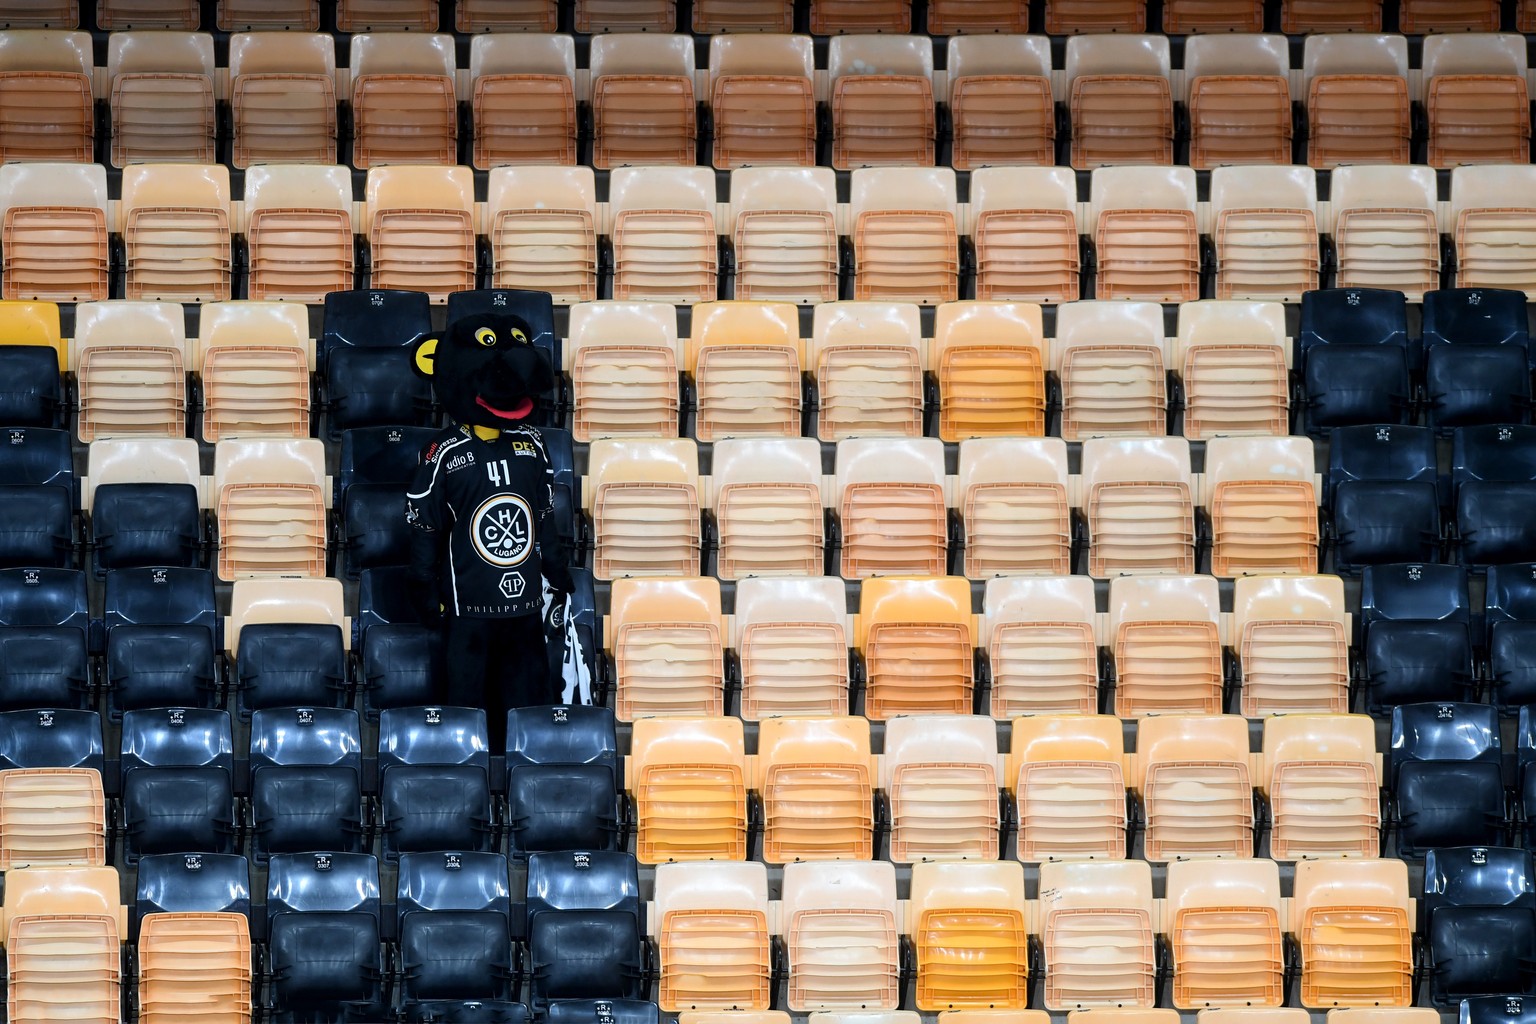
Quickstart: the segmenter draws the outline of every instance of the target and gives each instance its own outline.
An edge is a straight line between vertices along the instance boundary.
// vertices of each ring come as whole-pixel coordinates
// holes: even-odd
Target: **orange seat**
[[[248,292],[250,298],[321,303],[328,292],[352,288],[354,281],[354,233],[352,221],[352,183],[347,169],[339,166],[259,165],[246,170],[244,208],[249,259]]]
[[[1530,149],[1530,123],[1523,35],[1508,34],[1488,36],[1430,36],[1424,42],[1423,69],[1429,124],[1427,162],[1434,167],[1450,167],[1462,164],[1528,164]]]
[[[1251,434],[1278,435],[1288,433],[1288,351],[1284,307],[1278,303],[1205,300],[1181,305],[1172,366],[1184,385],[1183,435],[1191,440]]]
[[[180,304],[103,301],[78,304],[71,348],[78,393],[77,437],[87,444],[101,437],[136,435],[171,438],[187,438],[188,370],[192,363],[185,334],[184,318]]]
[[[582,34],[615,32],[639,32],[670,33],[677,30],[676,0],[575,0],[574,31]]]
[[[105,31],[154,29],[163,30],[195,31],[199,27],[200,11],[197,0],[100,0],[96,14],[96,27]]]
[[[1172,715],[1145,717],[1138,724],[1133,787],[1139,792],[1146,814],[1145,853],[1150,862],[1205,857],[1251,857],[1254,851],[1254,807],[1247,720],[1237,715]]]
[[[860,437],[840,441],[836,455],[835,498],[841,534],[841,576],[850,579],[897,574],[940,576],[947,570],[947,519],[942,442],[928,438],[893,439]]]
[[[715,173],[706,167],[622,167],[610,173],[609,206],[614,263],[612,296],[617,299],[648,300],[688,305],[717,298],[718,254],[715,219]]]
[[[251,1015],[253,980],[248,919],[244,913],[153,913],[142,918],[139,952],[139,988],[140,1020],[145,1024],[175,1024],[190,1014],[209,1022],[239,1021]]]
[[[1148,302],[1089,301],[1065,303],[1058,307],[1057,334],[1050,348],[1050,369],[1057,373],[1062,395],[1060,435],[1069,441],[1098,436],[1159,436],[1166,433],[1166,361],[1161,306]]]
[[[324,471],[323,443],[313,438],[238,438],[221,441],[215,447],[215,470],[210,498],[216,512],[219,539],[218,578],[225,581],[261,576],[324,576],[326,564],[327,499],[331,492]],[[159,446],[174,442],[156,441]]]
[[[980,168],[971,173],[968,231],[976,248],[976,299],[1044,302],[1070,302],[1079,297],[1080,259],[1076,179],[1070,168]]]
[[[1192,573],[1195,568],[1195,528],[1193,484],[1188,440],[1173,437],[1135,438],[1091,438],[1083,442],[1080,489],[1089,532],[1088,573],[1094,577],[1110,577],[1134,573]]]
[[[284,32],[239,33],[230,38],[230,90],[234,135],[232,163],[238,168],[269,161],[335,164],[337,157],[337,128],[334,39],[323,33]]]
[[[801,431],[803,350],[799,332],[798,310],[791,303],[732,301],[700,304],[692,310],[691,335],[686,344],[684,369],[694,382],[695,410],[692,435],[700,441],[756,437],[798,438]],[[819,448],[815,471],[819,475]]]
[[[1050,81],[1051,61],[1048,40],[1038,36],[955,35],[949,40],[947,57],[948,97],[953,133],[952,165],[957,171],[995,165],[1054,165],[1055,115]],[[930,6],[930,23],[935,18]]]
[[[1414,904],[1409,894],[1407,865],[1399,859],[1306,861],[1296,864],[1290,929],[1299,945],[1301,958],[1300,1004],[1308,1008],[1410,1006],[1414,1003]]]
[[[1190,37],[1185,46],[1186,101],[1191,122],[1190,165],[1200,169],[1229,164],[1285,164],[1291,162],[1292,114],[1288,80],[1289,54],[1285,37],[1276,35],[1231,36],[1207,35]]]
[[[776,864],[843,859],[869,860],[874,846],[873,798],[875,781],[868,722],[858,717],[823,718],[765,718],[759,725],[758,753],[752,762],[752,788],[761,796],[764,818],[762,860]]]
[[[1271,806],[1270,854],[1277,862],[1321,857],[1376,857],[1379,853],[1381,756],[1376,753],[1374,724],[1368,716],[1287,714],[1265,719],[1259,785]]]
[[[848,712],[849,663],[846,624],[847,616],[843,581],[836,577],[750,577],[737,581],[732,644],[741,667],[741,717],[750,722],[781,715],[842,715]]]
[[[772,952],[766,867],[759,863],[666,865],[657,868],[651,932],[658,963],[657,1002],[668,1014],[684,1011],[767,1011],[772,985]],[[746,1015],[755,1021],[762,1015],[755,1013]],[[702,1017],[701,1024],[707,1024],[711,1015]]]
[[[1087,33],[1138,33],[1146,31],[1146,0],[1047,0],[1045,12],[1045,31],[1051,35]]]
[[[0,163],[0,251],[3,255],[3,298],[8,299],[73,302],[106,299],[109,281],[109,230],[106,171],[98,164]]]
[[[1150,867],[1144,860],[1044,862],[1040,867],[1040,892],[1052,894],[1041,901],[1040,916],[1045,969],[1043,1005],[1052,1010],[1104,1007],[1151,1007],[1156,997],[1156,961]]]
[[[106,816],[101,773],[93,768],[35,768],[0,771],[0,870],[26,866],[59,865],[101,866],[106,863]]]
[[[1027,921],[1022,866],[1014,863],[971,863],[937,862],[914,864],[903,932],[911,938],[916,964],[916,1006],[925,1011],[965,1008],[1007,1008],[1011,1022],[1034,1024],[1033,1016],[1017,1017],[1026,1003],[1030,982],[1029,930]]]
[[[937,310],[928,370],[939,381],[939,436],[947,442],[987,436],[1044,436],[1045,428],[1044,338],[1038,304],[967,300],[942,304]]]
[[[1213,219],[1217,261],[1216,299],[1244,299],[1298,302],[1303,292],[1318,288],[1320,266],[1315,173],[1308,167],[1215,167],[1210,176],[1210,208]]]
[[[119,229],[124,238],[127,264],[125,298],[188,302],[221,301],[231,298],[231,235],[229,179],[228,169],[220,165],[136,164],[122,171],[122,198],[119,203]]]
[[[1250,576],[1235,580],[1232,620],[1232,644],[1236,649],[1242,676],[1241,713],[1250,717],[1292,713],[1344,713],[1348,711],[1350,669],[1343,581],[1333,576]]]
[[[455,29],[462,33],[503,32],[525,32],[554,33],[558,26],[558,0],[459,0],[455,7],[456,14]]]
[[[710,104],[714,122],[713,165],[720,169],[768,165],[812,166],[815,162],[816,136],[813,41],[807,36],[722,34],[712,37],[709,56]]]
[[[944,36],[993,33],[1022,34],[1028,31],[1028,8],[1016,0],[929,0],[926,30],[931,36]]]
[[[302,32],[317,32],[320,26],[320,0],[217,0],[215,26],[222,32],[279,31]]]
[[[789,966],[788,1006],[795,1011],[893,1009],[900,1001],[900,925],[897,915],[895,867],[886,862],[827,861],[787,864],[783,871],[782,925]],[[795,720],[774,720],[791,727]]]
[[[400,31],[433,32],[438,28],[438,0],[339,0],[336,16],[336,30],[342,33],[359,33],[379,31]]]
[[[630,577],[614,580],[609,614],[604,618],[605,646],[612,651],[616,685],[615,708],[619,721],[632,721],[641,717],[717,717],[724,712],[723,632],[718,581],[710,577],[689,579]]]
[[[1065,67],[1072,127],[1071,166],[1082,170],[1109,165],[1146,164],[1168,165],[1173,162],[1173,102],[1170,80],[1170,56],[1166,37],[1159,35],[1072,36],[1067,42]]]
[[[1093,581],[1086,577],[1057,575],[1044,577],[998,577],[987,580],[979,646],[985,654],[991,685],[990,714],[999,721],[1034,714],[1093,714],[1097,711],[1099,674]]]
[[[148,161],[206,164],[215,162],[214,54],[212,36],[193,32],[115,32],[108,39],[107,79],[112,117],[111,162],[116,167]]]
[[[931,167],[935,161],[935,120],[931,42],[927,37],[896,35],[892,36],[835,36],[829,44],[828,69],[832,92],[833,144],[832,166],[840,171],[862,166],[914,165]]]
[[[594,300],[597,296],[597,210],[594,172],[589,167],[503,166],[490,170],[486,208],[494,264],[493,283],[496,288],[517,288],[549,291],[556,303],[564,304]]]
[[[696,159],[696,121],[693,73],[695,61],[693,39],[688,35],[613,34],[596,36],[591,42],[590,67],[593,119],[592,165],[599,169],[628,165],[694,166]]]
[[[735,298],[810,304],[829,303],[838,297],[839,267],[835,173],[829,168],[740,168],[731,173],[730,193],[732,225],[730,231],[736,255]]]
[[[366,179],[366,233],[370,243],[372,261],[371,286],[377,288],[402,288],[427,292],[435,303],[445,302],[449,293],[475,287],[475,209],[472,173],[468,167],[388,166],[371,168]]]
[[[1223,694],[1219,586],[1211,576],[1147,575],[1115,577],[1110,584],[1108,625],[1115,664],[1115,711],[1125,718],[1164,714],[1220,714]]]
[[[1332,173],[1331,193],[1332,229],[1337,255],[1336,286],[1387,288],[1404,292],[1410,301],[1419,301],[1424,293],[1439,286],[1440,266],[1437,189],[1434,170],[1427,167],[1350,166],[1338,168]]]
[[[1456,282],[1459,287],[1487,287],[1512,288],[1536,292],[1536,190],[1536,171],[1528,166],[1460,166],[1452,171],[1450,217],[1456,248],[1457,269]]]
[[[865,578],[860,589],[860,612],[855,624],[854,648],[863,655],[867,679],[866,716],[878,722],[902,715],[941,714],[968,715],[972,705],[975,636],[970,607],[970,586],[962,576]]]
[[[637,817],[636,856],[642,864],[720,859],[741,861],[746,857],[747,825],[746,771],[741,720],[729,718],[641,718],[632,724],[631,755],[625,759],[626,789],[635,801]]]
[[[1163,930],[1169,937],[1173,955],[1173,1005],[1183,1009],[1222,1006],[1245,1007],[1233,1010],[1202,1010],[1197,1024],[1240,1024],[1252,1013],[1254,1024],[1266,1024],[1259,1010],[1246,1007],[1278,1007],[1285,999],[1285,968],[1279,870],[1269,859],[1228,859],[1224,860],[1178,860],[1168,863]],[[1282,1010],[1281,1014],[1298,1014],[1306,1011]]]
[[[597,578],[606,580],[628,575],[661,575],[694,577],[700,575],[700,500],[696,445],[692,440],[624,438],[594,440],[589,449],[589,471],[582,493],[593,522],[594,543],[593,570]]]
[[[570,36],[548,34],[476,34],[470,44],[470,73],[474,135],[472,162],[476,168],[542,164],[574,165],[576,161],[575,46]]]
[[[955,172],[947,168],[861,168],[852,172],[850,205],[854,221],[855,278],[854,299],[907,302],[934,305],[958,298],[959,252],[956,222]]]
[[[0,32],[0,157],[6,164],[20,160],[50,160],[85,163],[94,159],[95,119],[92,86],[93,64],[89,33],[35,29],[13,29]]]
[[[996,861],[999,848],[998,756],[995,725],[988,717],[961,715],[907,715],[886,722],[885,752],[880,759],[880,787],[888,796],[891,818],[889,858],[894,863],[968,859]]]
[[[707,35],[734,32],[788,33],[793,31],[794,21],[793,0],[694,0],[691,29],[694,33]]]
[[[1025,863],[1094,858],[1117,860],[1126,857],[1127,828],[1126,767],[1122,722],[1116,716],[1091,714],[1027,715],[1014,719],[1005,775],[1014,795],[1018,825],[1017,857]]]
[[[713,460],[712,499],[718,542],[716,572],[723,580],[762,575],[820,575],[823,569],[824,509],[821,493],[821,455],[819,442],[809,438],[746,438],[725,438],[716,443]]]
[[[810,0],[810,31],[816,35],[837,35],[849,33],[906,33],[912,31],[911,0]]]
[[[300,305],[289,303],[245,301],[203,304],[200,321],[200,335],[192,364],[203,385],[202,438],[211,443],[227,437],[310,437],[310,375],[314,361],[314,342],[309,338],[306,312]]]
[[[1196,220],[1195,171],[1190,168],[1101,167],[1092,174],[1089,230],[1095,239],[1099,262],[1096,296],[1100,299],[1132,299],[1159,302],[1183,302],[1198,299],[1200,266]]]
[[[1257,33],[1263,30],[1264,15],[1262,0],[1166,0],[1163,11],[1163,31],[1171,35],[1208,32],[1217,33]]]
[[[853,437],[889,436],[913,438],[921,437],[923,405],[918,308],[915,304],[892,302],[832,302],[815,306],[811,344],[807,352],[807,368],[814,373],[819,399],[816,434],[822,441],[835,441]]]
[[[1281,0],[1281,31],[1289,35],[1314,33],[1345,32],[1373,33],[1382,31],[1382,0]]]
[[[1401,35],[1320,35],[1308,37],[1303,55],[1309,122],[1308,164],[1315,168],[1331,168],[1343,164],[1374,163],[1409,164],[1410,128],[1406,41]]]
[[[354,34],[350,43],[351,101],[353,124],[352,164],[359,168],[390,164],[454,165],[457,161],[457,108],[455,94],[455,60],[453,36],[395,32]]]
[[[1206,464],[1200,501],[1212,520],[1211,573],[1224,577],[1268,573],[1314,574],[1317,570],[1318,523],[1313,451],[1310,439],[1293,437],[1217,437],[1207,441]]]

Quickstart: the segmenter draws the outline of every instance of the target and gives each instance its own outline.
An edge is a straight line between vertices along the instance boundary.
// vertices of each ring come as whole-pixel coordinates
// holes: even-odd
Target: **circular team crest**
[[[473,544],[480,557],[492,566],[513,567],[522,564],[533,549],[532,513],[526,501],[514,494],[503,494],[487,499],[475,511],[472,527]]]

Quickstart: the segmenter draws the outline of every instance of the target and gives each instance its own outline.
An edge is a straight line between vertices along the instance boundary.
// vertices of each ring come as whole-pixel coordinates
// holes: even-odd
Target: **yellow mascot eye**
[[[493,347],[497,341],[495,332],[489,328],[481,328],[476,331],[474,336],[476,341],[483,347]]]
[[[528,344],[528,339],[524,332],[518,328],[513,328],[511,331],[511,335],[512,339],[524,345]]]

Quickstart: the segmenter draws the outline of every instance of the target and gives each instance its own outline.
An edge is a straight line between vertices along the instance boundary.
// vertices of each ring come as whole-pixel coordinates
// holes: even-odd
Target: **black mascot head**
[[[535,330],[516,316],[481,314],[450,322],[442,333],[427,336],[416,344],[413,363],[417,371],[431,380],[438,400],[455,421],[483,427],[506,428],[528,421],[535,411],[539,396],[553,389],[554,374],[547,356],[533,345]]]

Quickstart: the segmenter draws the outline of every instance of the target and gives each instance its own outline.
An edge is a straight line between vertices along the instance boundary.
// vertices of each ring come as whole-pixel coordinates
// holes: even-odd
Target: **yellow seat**
[[[1092,858],[1120,859],[1126,855],[1126,759],[1121,721],[1112,715],[1030,715],[1013,720],[1012,741],[1006,764],[1006,778],[1013,791],[1018,825],[1017,856],[1023,862]]]
[[[984,437],[960,441],[956,501],[964,527],[964,572],[971,579],[1020,574],[1061,574],[1071,571],[1072,522],[1068,496],[1067,445],[1058,438]]]
[[[0,247],[3,251],[3,298],[11,299],[76,302],[108,298],[109,222],[105,167],[92,164],[12,163],[0,164]],[[0,74],[0,105],[4,102],[3,74]]]
[[[1219,588],[1216,578],[1209,576],[1146,576],[1113,578],[1110,585],[1108,626],[1112,640],[1116,679],[1115,712],[1125,718],[1168,713],[1221,714],[1223,683]]]
[[[555,302],[562,304],[589,301],[597,298],[596,190],[592,169],[584,167],[498,166],[489,172],[487,215],[494,261],[493,286],[550,291]]]
[[[834,497],[841,533],[841,575],[848,579],[894,574],[938,576],[944,574],[948,567],[947,508],[942,442],[931,438],[890,439],[858,437],[838,442],[835,464]]]
[[[973,240],[976,253],[976,299],[1069,303],[1079,298],[1080,252],[1075,175],[1070,168],[1044,167],[992,167],[972,171],[967,233]]]
[[[893,168],[874,167],[854,169],[851,176],[851,211],[854,223],[855,273],[854,299],[864,301],[908,301],[931,305],[957,300],[959,264],[955,174],[949,168]]]
[[[685,347],[684,368],[694,381],[695,405],[693,436],[702,441],[758,436],[797,438],[801,432],[803,355],[796,306],[782,302],[726,301],[699,304],[692,309],[691,332]]]
[[[716,192],[713,170],[701,167],[617,167],[609,177],[609,233],[613,246],[613,299],[647,300],[679,304],[705,302],[717,298],[718,258],[715,218]]]
[[[1102,436],[1161,436],[1166,434],[1166,353],[1161,306],[1153,302],[1117,302],[1090,300],[1059,305],[1056,336],[1050,348],[1050,368],[1059,375],[1062,407],[1060,433],[1065,440],[1077,440]]]
[[[1301,959],[1300,1004],[1308,1008],[1410,1006],[1414,1001],[1414,903],[1409,894],[1407,864],[1396,859],[1304,861],[1296,865],[1289,930],[1299,944]]]
[[[1376,752],[1374,723],[1368,716],[1288,714],[1265,719],[1259,784],[1271,807],[1270,855],[1277,861],[1346,856],[1372,858],[1378,856],[1378,839],[1381,826],[1378,794],[1381,776],[1380,757]]]
[[[1317,573],[1318,518],[1312,441],[1304,437],[1219,437],[1208,440],[1200,504],[1207,509],[1212,523],[1211,574],[1222,577],[1270,573]]]
[[[1247,720],[1235,715],[1169,715],[1144,718],[1139,722],[1132,784],[1139,793],[1146,813],[1145,852],[1149,862],[1206,857],[1251,857],[1254,850],[1254,807]]]
[[[934,337],[928,369],[939,380],[939,436],[946,441],[962,441],[968,438],[996,436],[1043,436],[1045,429],[1045,344],[1039,304],[972,300],[945,303],[936,310]]]
[[[475,209],[472,173],[468,167],[378,166],[369,169],[365,186],[366,232],[371,248],[372,269],[370,283],[373,288],[427,291],[434,303],[445,303],[449,293],[475,287]]]
[[[1509,288],[1536,292],[1536,237],[1531,234],[1536,225],[1536,171],[1528,166],[1460,166],[1452,171],[1448,229],[1453,233],[1456,250],[1457,286]]]
[[[922,437],[923,392],[918,306],[910,303],[884,302],[836,302],[816,305],[808,364],[816,379],[819,401],[816,436],[823,441],[838,441],[851,437],[890,436],[913,438]]]
[[[1298,302],[1303,293],[1318,287],[1320,264],[1315,171],[1306,167],[1280,166],[1241,166],[1213,168],[1210,180],[1210,207],[1217,262],[1215,298]]]
[[[892,1011],[900,999],[900,938],[895,867],[887,862],[820,861],[785,865],[783,877],[781,919],[789,966],[788,1007],[796,1012],[836,1010]]]
[[[252,976],[251,947],[247,916],[242,913],[156,913],[144,917],[139,938],[139,993],[140,1019],[146,1024],[176,1024],[191,1015],[210,1024],[236,1024],[249,1018],[252,1011]]]
[[[172,438],[186,437],[187,373],[190,363],[182,307],[174,303],[108,301],[79,304],[76,308],[75,332],[71,349],[77,383],[79,408],[77,427],[79,440],[86,443],[105,437],[139,435]]]
[[[1172,363],[1184,386],[1183,435],[1189,439],[1204,439],[1215,436],[1282,435],[1289,431],[1288,401],[1289,371],[1284,307],[1278,302],[1204,300],[1181,305]]]
[[[0,871],[25,866],[64,865],[103,866],[106,861],[106,814],[101,775],[95,768],[37,768],[0,771]]]
[[[865,710],[870,720],[885,720],[900,715],[944,714],[965,715],[971,711],[974,686],[974,632],[969,581],[962,577],[880,577],[864,579],[860,589],[860,610],[855,626],[854,648],[862,654],[867,682]]]
[[[1024,1009],[1030,978],[1023,868],[1017,863],[926,862],[913,865],[905,932],[912,940],[916,958],[916,1007],[923,1011],[966,1009]]]
[[[761,795],[764,819],[762,860],[775,863],[836,859],[870,859],[873,849],[873,820],[874,762],[870,753],[869,724],[864,718],[846,716],[837,718],[765,718],[759,723],[758,754],[751,760],[751,788]]]
[[[687,1010],[766,1010],[770,1000],[771,960],[766,867],[759,863],[664,865],[657,867],[652,918],[659,963],[657,1002],[668,1013]]]
[[[1082,443],[1081,487],[1089,531],[1088,574],[1099,577],[1139,573],[1192,573],[1195,568],[1194,500],[1189,441],[1175,437],[1126,438],[1112,437],[1087,439]]]
[[[250,299],[271,299],[310,303],[322,303],[327,292],[351,289],[354,282],[354,229],[352,219],[352,186],[348,170],[339,166],[307,166],[261,165],[246,169],[244,210],[250,265],[248,290]]]
[[[1231,641],[1237,652],[1242,678],[1240,713],[1252,717],[1291,713],[1347,713],[1349,700],[1349,635],[1343,581],[1335,576],[1250,576],[1237,579],[1234,586]]]
[[[1082,1009],[1098,1007],[1149,1007],[1156,998],[1156,964],[1150,867],[1144,860],[1047,862],[1040,865],[1041,923],[1045,969],[1044,1006],[1050,1010]]]
[[[745,167],[731,171],[729,232],[736,253],[735,294],[736,299],[802,303],[822,303],[837,300],[839,264],[835,175],[831,168],[803,167]]]
[[[896,863],[960,859],[989,861],[997,859],[999,847],[998,762],[995,725],[989,718],[966,715],[924,715],[895,718],[886,723],[884,753],[880,759],[880,788],[887,793],[891,817],[889,859]]]
[[[679,424],[678,344],[675,309],[666,303],[598,301],[579,303],[571,308],[564,354],[574,393],[573,438],[584,443],[599,437],[632,436],[677,436]]]
[[[202,436],[209,443],[232,437],[275,437],[308,438],[311,432],[310,377],[314,362],[314,342],[309,336],[307,311],[301,304],[280,302],[240,301],[204,304],[200,320],[200,337],[194,353],[193,370],[200,375],[203,386]]]
[[[994,719],[1009,720],[1021,715],[1056,713],[1092,714],[1097,710],[1099,678],[1093,581],[1083,576],[999,577],[986,582],[978,646],[986,655],[991,685],[990,712]]]
[[[1199,298],[1200,263],[1196,222],[1195,170],[1187,167],[1148,168],[1149,167],[1098,167],[1092,174],[1088,234],[1094,238],[1098,256],[1096,291],[1097,299],[1126,299],[1157,302],[1188,302]]]
[[[1170,939],[1173,956],[1174,1005],[1184,1009],[1221,1006],[1268,1007],[1279,1006],[1285,999],[1285,964],[1278,865],[1269,859],[1197,860],[1177,860],[1168,864],[1163,929]],[[1198,1024],[1244,1024],[1245,1014],[1263,1011],[1202,1009]],[[1233,1012],[1241,1016],[1226,1019]]]
[[[124,168],[118,219],[126,250],[125,298],[188,302],[225,301],[231,297],[231,239],[229,170],[221,165],[140,164]]]
[[[593,570],[598,579],[612,579],[625,575],[700,575],[700,501],[696,445],[692,440],[624,438],[593,441],[589,449],[589,474],[582,492],[592,518],[595,543]]]
[[[215,448],[215,469],[210,496],[217,510],[219,537],[218,578],[229,581],[248,576],[324,576],[326,563],[326,506],[331,491],[324,473],[323,443],[314,438],[294,439],[243,438],[221,441]]]
[[[612,651],[616,678],[615,710],[620,721],[652,716],[721,716],[724,712],[724,664],[719,582],[713,578],[657,578],[629,577],[613,580],[609,614],[604,618],[605,646]]]
[[[1323,227],[1333,235],[1337,254],[1336,287],[1369,287],[1402,291],[1410,302],[1420,302],[1425,291],[1439,287],[1440,271],[1438,208],[1435,171],[1428,167],[1353,166],[1336,168],[1331,177],[1330,193],[1331,225]]]
[[[710,503],[715,519],[718,543],[716,574],[723,579],[741,579],[749,576],[820,575],[824,568],[824,520],[820,443],[810,438],[726,438],[714,444]]]
[[[60,333],[60,313],[58,305],[52,302],[13,300],[0,301],[0,345],[47,348],[56,352],[60,373],[68,369],[68,354]]]
[[[631,755],[625,759],[626,788],[635,801],[637,817],[636,857],[643,864],[664,864],[671,861],[740,860],[746,856],[747,824],[746,773],[742,722],[736,718],[671,719],[649,718],[636,720],[632,726]]]
[[[750,722],[778,715],[842,715],[848,712],[849,665],[844,584],[838,577],[749,577],[737,581],[732,647],[736,651],[741,675],[741,717]]]

